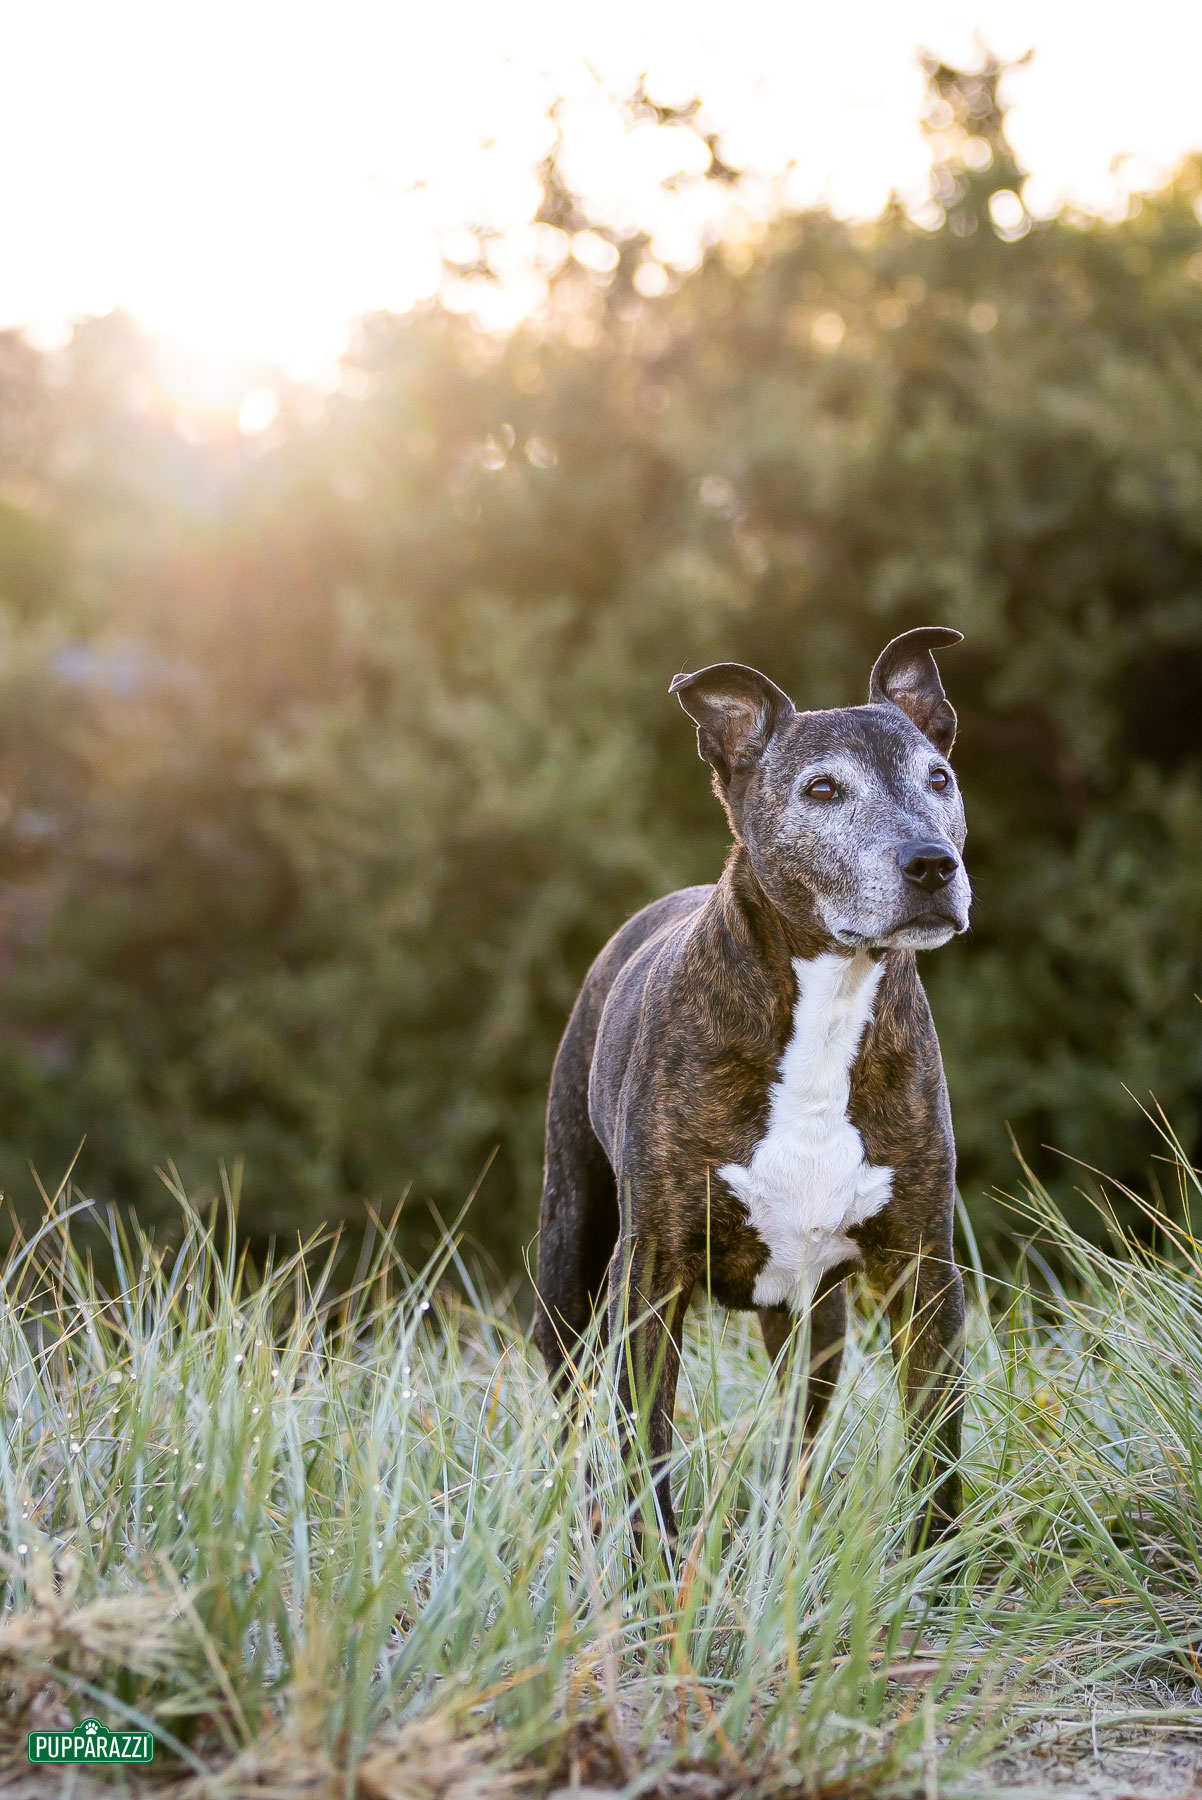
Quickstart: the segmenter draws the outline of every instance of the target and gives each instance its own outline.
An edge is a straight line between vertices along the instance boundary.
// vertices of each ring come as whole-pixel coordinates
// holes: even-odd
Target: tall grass
[[[517,1318],[476,1289],[452,1237],[424,1270],[407,1270],[386,1227],[377,1230],[351,1292],[336,1293],[314,1245],[250,1274],[230,1216],[202,1222],[179,1195],[183,1240],[167,1254],[111,1216],[107,1226],[114,1276],[102,1286],[72,1243],[73,1206],[61,1199],[6,1262],[0,1330],[5,1426],[0,1452],[4,1593],[0,1667],[13,1721],[90,1714],[151,1724],[162,1747],[232,1794],[302,1766],[331,1792],[390,1792],[388,1771],[426,1766],[526,1786],[573,1775],[648,1788],[666,1768],[711,1769],[736,1791],[889,1792],[967,1778],[1001,1747],[1055,1718],[1064,1730],[1189,1716],[1202,1697],[1202,1247],[1188,1226],[1162,1231],[1151,1249],[1118,1232],[1105,1250],[1072,1235],[1034,1182],[1022,1202],[1035,1247],[1008,1285],[971,1277],[966,1523],[955,1547],[908,1548],[913,1507],[885,1331],[862,1312],[805,1492],[783,1477],[782,1408],[763,1352],[744,1319],[702,1310],[691,1315],[678,1412],[679,1556],[632,1569],[606,1359],[581,1367],[585,1402],[578,1426],[554,1416],[540,1368]]]

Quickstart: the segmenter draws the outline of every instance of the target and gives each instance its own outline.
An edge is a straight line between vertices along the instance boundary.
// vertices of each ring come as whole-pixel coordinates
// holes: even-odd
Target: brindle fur
[[[548,1107],[545,1181],[540,1220],[536,1337],[558,1392],[570,1393],[572,1352],[604,1297],[612,1340],[634,1324],[619,1370],[620,1399],[629,1418],[640,1413],[658,1477],[656,1493],[665,1532],[674,1538],[676,1525],[667,1475],[683,1313],[699,1282],[726,1306],[748,1310],[768,1252],[717,1169],[747,1162],[762,1135],[798,989],[791,961],[847,945],[833,936],[821,888],[829,873],[804,866],[805,845],[778,829],[784,781],[831,745],[887,771],[913,755],[916,740],[945,755],[956,727],[929,651],[959,634],[932,630],[905,634],[877,660],[868,706],[803,715],[753,670],[732,677],[737,703],[708,706],[704,674],[673,685],[702,684],[702,697],[681,696],[699,724],[699,742],[735,840],[718,883],[670,894],[634,915],[609,941],[586,978],[556,1057]],[[939,1047],[912,950],[870,945],[884,966],[875,1009],[852,1069],[849,1117],[861,1134],[867,1162],[894,1169],[892,1197],[883,1211],[851,1231],[871,1285],[886,1298],[911,1431],[931,1443],[939,1477],[927,1530],[953,1530],[960,1507],[962,1284],[953,1260],[954,1144]],[[845,1334],[847,1262],[823,1276],[810,1311],[810,1370],[801,1430],[803,1459],[837,1381]],[[784,1307],[758,1309],[766,1347],[783,1372],[794,1317]],[[962,814],[946,835],[963,840]]]

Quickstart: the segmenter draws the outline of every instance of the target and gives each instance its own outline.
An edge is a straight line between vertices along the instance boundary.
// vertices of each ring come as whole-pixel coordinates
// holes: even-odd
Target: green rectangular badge
[[[103,1726],[95,1718],[88,1718],[66,1731],[36,1731],[28,1734],[27,1751],[29,1762],[37,1764],[92,1764],[147,1763],[153,1760],[155,1744],[153,1734],[147,1731],[114,1729]]]

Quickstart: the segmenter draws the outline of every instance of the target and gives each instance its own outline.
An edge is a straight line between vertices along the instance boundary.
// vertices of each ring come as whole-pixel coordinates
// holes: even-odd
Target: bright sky
[[[264,357],[307,376],[337,356],[349,319],[372,307],[404,308],[435,285],[437,235],[467,220],[490,220],[513,234],[515,273],[508,304],[518,312],[536,291],[521,278],[535,189],[532,168],[547,147],[546,99],[557,91],[574,101],[566,117],[573,179],[613,216],[651,221],[661,255],[687,263],[699,198],[672,203],[656,187],[672,161],[671,144],[623,143],[596,87],[627,93],[643,69],[654,97],[681,100],[699,92],[732,160],[771,177],[794,165],[787,192],[797,201],[825,197],[843,213],[872,214],[892,187],[919,196],[928,166],[916,124],[921,90],[915,47],[969,60],[976,29],[1006,58],[1035,46],[1035,63],[1013,80],[1012,136],[1034,179],[1030,193],[1040,211],[1062,194],[1105,208],[1124,187],[1146,185],[1202,138],[1202,7],[1197,0],[1147,0],[1138,8],[1088,0],[636,0],[235,0],[0,0],[0,319],[50,341],[72,317],[123,306],[149,327],[207,355]]]

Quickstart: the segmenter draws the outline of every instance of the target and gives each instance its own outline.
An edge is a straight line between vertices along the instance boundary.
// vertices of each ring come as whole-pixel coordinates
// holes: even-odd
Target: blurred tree
[[[962,238],[993,229],[1006,241],[1025,234],[1026,218],[1020,199],[1024,176],[1008,140],[1000,84],[1011,72],[1030,61],[1030,51],[1019,63],[1007,65],[986,53],[980,68],[970,72],[953,67],[928,54],[922,58],[928,86],[922,121],[932,155],[931,198],[942,211],[952,238]],[[997,208],[997,196],[1013,196],[1016,206]]]
[[[998,100],[1005,70],[928,67],[934,208],[919,226],[894,205],[872,226],[783,214],[761,238],[719,244],[654,300],[642,294],[647,238],[596,222],[550,160],[541,225],[565,237],[593,230],[617,257],[555,257],[547,313],[503,338],[440,306],[364,320],[336,396],[290,394],[268,440],[247,445],[229,425],[196,441],[157,400],[153,353],[122,320],[92,321],[54,371],[54,406],[13,401],[0,359],[1,433],[32,416],[38,495],[5,476],[10,505],[51,532],[44,587],[4,578],[0,1010],[1,1171],[11,1192],[30,1195],[25,1155],[55,1178],[85,1132],[84,1187],[156,1208],[150,1167],[171,1156],[201,1192],[221,1157],[248,1156],[248,1224],[278,1231],[415,1188],[453,1207],[499,1144],[474,1229],[510,1268],[532,1228],[549,1061],[581,973],[609,931],[652,894],[717,873],[725,831],[667,682],[678,669],[728,657],[761,665],[806,705],[858,700],[880,644],[911,624],[947,621],[968,635],[944,667],[962,722],[957,759],[969,797],[975,930],[924,965],[948,1059],[967,1196],[988,1231],[987,1184],[1013,1178],[1006,1124],[1041,1167],[1050,1144],[1124,1177],[1144,1175],[1148,1135],[1123,1088],[1154,1093],[1193,1139],[1202,1113],[1202,1041],[1193,997],[1202,979],[1202,800],[1197,691],[1202,668],[1202,237],[1196,162],[1118,222],[1029,216]],[[693,110],[673,108],[673,127],[696,121],[717,182],[736,177]],[[21,392],[50,394],[45,366],[18,347]]]

